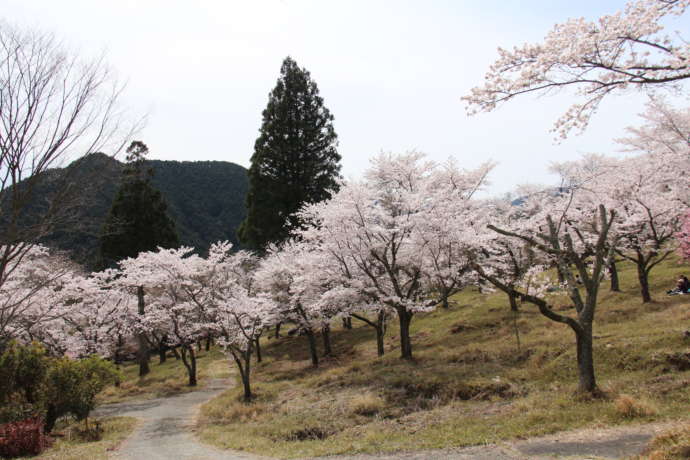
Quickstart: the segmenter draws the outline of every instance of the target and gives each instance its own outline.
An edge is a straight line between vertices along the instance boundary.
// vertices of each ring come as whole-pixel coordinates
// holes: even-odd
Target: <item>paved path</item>
[[[114,404],[99,408],[94,415],[100,416],[121,415],[136,417],[142,420],[137,430],[113,455],[115,459],[130,460],[244,460],[265,458],[239,452],[220,450],[198,442],[194,436],[194,418],[199,405],[221,393],[230,386],[228,380],[213,380],[203,389],[177,396],[138,402]],[[602,429],[585,429],[565,432],[539,438],[534,438],[522,441],[511,441],[493,445],[403,453],[374,455],[361,455],[326,457],[335,460],[517,460],[532,459],[536,460],[559,459],[619,459],[639,454],[650,439],[673,424],[658,423],[648,425],[626,426]]]
[[[112,415],[137,417],[143,421],[131,437],[125,441],[113,455],[115,459],[133,460],[243,460],[260,458],[248,454],[216,449],[198,442],[193,435],[195,414],[200,405],[227,389],[230,384],[228,380],[214,380],[202,389],[176,396],[129,403],[122,403],[103,406],[95,411],[95,416],[108,416]]]

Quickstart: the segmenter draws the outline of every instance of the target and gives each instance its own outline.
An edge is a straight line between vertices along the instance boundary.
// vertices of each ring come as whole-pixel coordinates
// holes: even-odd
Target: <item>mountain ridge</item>
[[[204,253],[212,243],[221,240],[229,240],[236,247],[240,246],[235,231],[245,216],[245,199],[248,185],[246,168],[234,163],[223,161],[192,161],[146,160],[146,164],[153,169],[152,185],[160,191],[168,207],[168,213],[174,221],[182,245],[194,247],[199,253]],[[43,240],[44,244],[69,252],[73,259],[93,268],[97,261],[100,232],[120,183],[123,163],[112,157],[102,153],[92,153],[76,160],[65,167],[51,170],[51,174],[57,176],[67,174],[72,176],[70,182],[83,189],[84,200],[73,212],[72,222],[80,223],[60,226]]]

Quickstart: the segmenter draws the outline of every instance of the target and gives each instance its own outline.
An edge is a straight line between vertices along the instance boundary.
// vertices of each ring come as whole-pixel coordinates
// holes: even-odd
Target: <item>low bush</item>
[[[617,413],[625,418],[629,418],[646,417],[654,415],[658,412],[656,409],[648,403],[644,401],[636,399],[630,395],[621,394],[614,402]]]
[[[52,441],[49,437],[45,435],[43,428],[43,421],[39,418],[33,418],[24,420],[0,425],[0,456],[8,458],[30,455],[38,455],[45,449],[51,445]]]

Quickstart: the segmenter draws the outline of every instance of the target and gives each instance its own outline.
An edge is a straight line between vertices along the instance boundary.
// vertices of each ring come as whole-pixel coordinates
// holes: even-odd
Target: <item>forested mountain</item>
[[[247,173],[245,168],[229,162],[215,161],[187,162],[151,160],[147,161],[154,171],[153,184],[162,194],[168,205],[169,214],[174,220],[182,245],[193,246],[202,252],[206,251],[211,243],[220,240],[228,240],[237,246],[236,229],[245,216],[245,197],[247,189]],[[54,176],[66,175],[80,190],[82,198],[72,212],[72,218],[44,240],[46,244],[69,251],[74,259],[90,266],[95,262],[98,250],[98,239],[107,214],[119,185],[123,163],[101,153],[94,153],[77,160],[65,168],[51,171]],[[50,184],[42,193],[50,196]],[[49,183],[56,181],[52,177]]]

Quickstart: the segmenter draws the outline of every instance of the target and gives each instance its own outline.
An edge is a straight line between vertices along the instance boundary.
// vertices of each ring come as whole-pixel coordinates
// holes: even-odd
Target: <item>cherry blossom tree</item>
[[[491,222],[487,227],[491,232],[480,232],[476,239],[475,268],[479,276],[507,294],[537,306],[541,314],[553,321],[568,325],[574,333],[576,338],[579,387],[581,391],[593,393],[597,391],[594,369],[593,342],[593,328],[599,287],[616,245],[614,227],[616,215],[615,210],[609,210],[602,204],[592,207],[588,191],[583,186],[593,175],[579,175],[580,181],[569,180],[567,188],[533,195],[524,199],[524,215],[517,218],[506,216],[502,218],[490,217]],[[511,286],[507,281],[505,268],[510,258],[498,251],[483,251],[485,247],[496,247],[504,237],[527,245],[536,255],[536,261],[519,284]],[[550,287],[559,283],[551,278],[553,265],[563,277],[562,286],[573,304],[575,316],[556,312],[553,305],[554,297]],[[590,170],[588,162],[581,162],[579,171],[594,171],[595,176],[598,169]],[[482,214],[477,217],[480,222],[487,217]],[[568,179],[576,177],[573,173]]]
[[[70,285],[65,287],[68,291],[70,309],[61,319],[67,329],[67,335],[70,339],[69,352],[80,357],[95,354],[108,358],[115,357],[118,352],[120,338],[130,335],[130,313],[133,308],[131,295],[113,285],[120,273],[116,270],[111,269],[101,272],[93,273],[88,276],[80,276],[71,280]]]
[[[616,210],[617,224],[615,228],[618,243],[615,249],[617,254],[636,265],[642,301],[647,303],[652,300],[649,288],[649,275],[650,271],[675,251],[675,247],[671,244],[680,229],[682,216],[690,201],[687,179],[690,169],[690,159],[687,155],[675,157],[647,154],[622,161],[614,181],[608,179],[602,192],[608,195],[611,208]]]
[[[556,123],[554,129],[563,139],[574,129],[584,130],[603,99],[610,94],[623,93],[632,89],[649,90],[662,88],[677,89],[684,80],[690,77],[690,44],[678,33],[672,34],[664,33],[664,23],[671,17],[683,15],[690,4],[689,0],[631,0],[622,11],[589,22],[583,18],[571,19],[555,26],[547,35],[542,43],[524,45],[510,50],[499,48],[499,56],[486,74],[484,84],[471,90],[470,94],[462,98],[467,102],[469,114],[494,110],[498,105],[522,94],[531,93],[545,94],[567,87],[574,87],[582,101],[572,105]]]
[[[204,311],[208,330],[218,337],[218,342],[237,365],[243,386],[245,403],[253,398],[251,387],[251,357],[263,329],[273,324],[277,310],[269,297],[255,295],[254,271],[258,262],[256,257],[245,251],[231,252],[232,245],[228,242],[220,242],[211,246],[208,256],[198,276],[205,288],[201,291],[190,292],[192,300]]]
[[[397,155],[383,153],[373,159],[363,181],[346,183],[331,200],[306,207],[301,214],[302,221],[312,224],[298,234],[301,240],[317,246],[337,260],[347,277],[358,282],[371,300],[368,304],[375,304],[397,314],[399,320],[401,357],[405,359],[412,359],[412,346],[410,338],[410,323],[415,313],[432,310],[438,301],[439,279],[449,280],[457,275],[456,270],[446,268],[456,264],[442,259],[448,255],[455,256],[455,250],[448,251],[450,234],[442,223],[451,221],[446,205],[462,206],[484,182],[490,166],[486,165],[476,171],[464,172],[451,165],[445,170],[415,151]],[[438,275],[429,274],[435,269],[440,271]],[[436,229],[438,233],[428,234]]]
[[[296,323],[299,333],[307,336],[312,366],[318,368],[319,362],[316,340],[316,335],[329,320],[320,302],[319,292],[314,289],[315,283],[313,278],[319,275],[318,255],[312,253],[307,245],[290,239],[279,247],[272,246],[268,249],[267,254],[256,271],[256,278],[257,288],[272,301],[278,310],[278,314],[282,321]]]
[[[14,259],[7,264],[4,281],[0,285],[0,349],[9,339],[16,338],[30,340],[37,339],[39,335],[55,329],[54,321],[63,317],[69,309],[67,304],[68,296],[64,288],[76,274],[77,267],[64,257],[51,252],[48,248],[38,245],[31,245],[21,257]]]
[[[628,151],[645,154],[647,153],[675,157],[687,157],[690,152],[690,108],[677,108],[671,105],[664,97],[654,96],[649,99],[646,106],[646,110],[640,115],[644,122],[643,126],[627,128],[629,136],[616,140]]]
[[[193,253],[193,248],[182,247],[178,249],[160,249],[155,252],[142,252],[135,258],[128,258],[119,263],[123,275],[116,282],[136,297],[140,306],[145,300],[144,291],[147,299],[146,312],[142,315],[137,315],[138,322],[134,326],[138,334],[148,333],[153,327],[160,328],[162,323],[166,325],[169,332],[167,336],[171,346],[179,347],[183,363],[187,371],[189,379],[189,386],[197,386],[197,366],[194,346],[207,332],[205,321],[206,313],[200,304],[192,300],[193,296],[198,295],[204,288],[203,280],[198,274],[203,271],[204,259]]]

